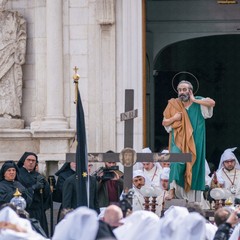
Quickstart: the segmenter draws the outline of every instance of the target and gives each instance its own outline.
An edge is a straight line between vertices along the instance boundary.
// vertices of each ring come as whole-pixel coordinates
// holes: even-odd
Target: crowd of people
[[[205,119],[212,117],[215,102],[210,98],[194,97],[192,84],[184,80],[177,85],[178,98],[169,100],[168,104],[163,114],[163,120],[162,124],[169,133],[169,146],[161,151],[162,154],[181,153],[191,153],[192,161],[187,163],[160,161],[137,162],[136,153],[128,147],[120,155],[120,163],[114,161],[104,162],[102,167],[90,174],[91,165],[88,166],[89,206],[79,206],[76,195],[77,189],[76,162],[67,162],[55,173],[56,185],[52,190],[48,181],[38,170],[38,156],[32,152],[25,152],[16,164],[14,161],[6,161],[2,166],[0,172],[0,239],[40,239],[65,240],[84,239],[88,240],[103,239],[114,239],[123,240],[140,239],[219,240],[240,240],[240,225],[239,221],[240,213],[240,167],[239,162],[234,152],[237,148],[228,148],[222,153],[217,171],[211,172],[206,160],[205,149]],[[61,203],[54,232],[49,233],[46,215],[46,210],[51,207],[52,201]],[[118,169],[120,164],[125,167],[133,167],[132,189],[123,189],[124,173]],[[26,209],[22,207],[12,200],[17,189],[25,200]],[[184,200],[185,205],[179,205],[172,200]],[[150,148],[143,148],[142,153],[151,153]],[[214,213],[211,217],[206,213]]]
[[[89,208],[77,206],[76,197],[76,163],[67,161],[60,170],[56,172],[57,181],[53,193],[46,178],[37,171],[38,159],[37,154],[30,152],[25,152],[18,162],[6,161],[2,166],[0,172],[0,201],[1,205],[0,216],[0,235],[7,236],[3,239],[12,239],[8,236],[22,237],[21,239],[127,239],[143,239],[150,235],[152,239],[173,239],[178,235],[177,239],[201,239],[205,240],[234,239],[239,235],[238,217],[240,213],[237,203],[240,192],[239,162],[234,153],[235,148],[230,148],[225,150],[221,156],[219,166],[215,175],[208,174],[209,192],[212,187],[211,183],[215,181],[215,188],[225,190],[226,197],[232,202],[231,207],[223,205],[215,211],[214,219],[207,218],[201,202],[193,204],[189,200],[186,206],[172,206],[165,208],[164,203],[169,200],[170,189],[169,180],[171,163],[139,163],[134,169],[132,182],[133,186],[129,191],[130,195],[127,199],[129,206],[127,210],[123,208],[121,203],[125,200],[123,188],[123,182],[124,174],[120,171],[111,170],[113,166],[117,166],[117,162],[106,162],[103,167],[114,173],[111,177],[104,177],[104,171],[95,171],[90,177],[90,203]],[[50,206],[50,193],[54,201],[61,203],[58,219],[53,235],[49,235],[46,211]],[[20,209],[10,202],[17,188],[26,202],[26,209]],[[150,148],[145,148],[141,152],[151,152]],[[153,200],[154,196],[156,201],[153,208]],[[151,204],[147,205],[146,198]],[[86,226],[90,223],[91,229]],[[98,203],[101,198],[101,205]],[[168,150],[163,150],[164,154]]]
[[[37,169],[38,163],[38,157],[35,153],[31,152],[25,152],[21,157],[17,163],[17,164],[13,161],[6,161],[2,166],[0,173],[1,177],[0,186],[0,205],[10,203],[13,196],[17,189],[19,190],[26,202],[26,207],[25,211],[27,212],[32,223],[39,233],[40,232],[44,237],[48,237],[48,225],[46,215],[46,211],[50,206],[49,198],[51,194],[50,187],[48,182],[43,175],[39,173]]]

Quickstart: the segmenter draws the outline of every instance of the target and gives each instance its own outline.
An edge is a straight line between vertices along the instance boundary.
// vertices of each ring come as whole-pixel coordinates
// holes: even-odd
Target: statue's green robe
[[[170,133],[170,140],[169,145],[170,152],[175,153],[185,153],[189,152],[192,153],[192,163],[171,163],[171,169],[170,173],[169,182],[170,184],[174,179],[178,185],[185,189],[186,193],[190,190],[204,190],[205,186],[205,150],[206,146],[205,131],[205,120],[202,114],[200,105],[195,103],[194,103],[186,110],[178,99],[171,99],[168,104],[164,113],[164,117],[167,118],[171,117],[174,113],[179,111],[179,109],[174,109],[176,106],[177,108],[181,107],[181,111],[183,111],[182,117],[182,121],[180,121],[181,131],[185,133],[183,135],[179,130],[179,123],[177,126],[172,123],[172,130]],[[203,97],[196,97],[196,99],[200,99]]]

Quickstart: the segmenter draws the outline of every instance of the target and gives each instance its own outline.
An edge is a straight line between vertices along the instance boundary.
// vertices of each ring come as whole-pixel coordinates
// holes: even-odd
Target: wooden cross
[[[184,163],[187,162],[191,162],[191,154],[189,153],[168,153],[170,154],[162,153],[136,153],[136,162],[180,162]],[[122,162],[121,158],[122,152],[126,149],[122,149],[121,153],[88,153],[88,159],[89,163],[95,163],[114,162]],[[124,187],[129,189],[132,188],[132,178],[133,166],[126,167],[125,165],[124,170]],[[69,162],[75,161],[75,153],[67,153],[66,156],[66,161]],[[125,169],[131,170],[130,171],[130,175],[126,174]],[[135,152],[132,148],[131,150]]]
[[[121,113],[120,117],[121,121],[124,121],[124,148],[133,148],[133,141],[134,125],[134,121],[133,121],[138,115],[138,110],[133,110],[134,108],[134,90],[132,89],[128,89],[126,90],[125,91],[125,112]],[[131,164],[128,168],[125,164],[124,169],[124,189],[128,189],[132,188],[132,181],[133,169]],[[134,158],[134,152],[132,152],[132,153],[133,162],[137,161]]]
[[[169,154],[163,153],[137,153],[133,148],[133,134],[134,126],[133,122],[134,118],[136,118],[138,114],[138,110],[133,110],[134,104],[134,91],[128,88],[125,92],[125,112],[120,114],[121,121],[125,121],[124,130],[124,149],[119,153],[88,153],[88,161],[92,163],[95,162],[99,163],[110,162],[121,162],[124,166],[124,189],[131,189],[132,187],[133,165],[137,162],[191,162],[191,154],[189,153],[182,154],[174,153]],[[75,153],[67,153],[66,158],[67,161],[75,161]],[[125,154],[127,157],[127,153],[130,157],[128,162],[125,161]]]

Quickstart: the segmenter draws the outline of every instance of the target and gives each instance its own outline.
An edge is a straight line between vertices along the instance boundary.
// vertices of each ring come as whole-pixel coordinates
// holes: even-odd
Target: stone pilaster
[[[124,111],[124,103],[125,89],[134,89],[134,100],[135,104],[134,108],[138,110],[138,117],[134,121],[134,148],[141,149],[143,144],[143,120],[142,113],[143,108],[142,85],[143,74],[142,41],[142,0],[123,0],[115,2],[117,3],[116,9],[118,9],[116,17],[117,41],[117,50],[116,54],[117,58],[117,71],[116,75],[117,77],[116,81],[117,85],[117,112],[120,113]],[[117,148],[121,151],[123,144],[124,123],[120,122],[120,117],[118,114],[117,137]]]
[[[45,115],[44,119],[36,124],[30,124],[32,129],[68,129],[68,124],[64,116],[63,109],[63,57],[63,17],[62,0],[57,1],[47,0],[46,3],[46,40],[47,49],[46,54],[46,79],[47,77],[46,85],[46,106]]]

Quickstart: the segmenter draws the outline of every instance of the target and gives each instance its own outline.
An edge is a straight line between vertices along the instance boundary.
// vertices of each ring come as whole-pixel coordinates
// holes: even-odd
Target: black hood
[[[38,163],[38,158],[36,154],[32,152],[25,152],[21,157],[18,162],[17,165],[20,169],[23,165],[24,163],[24,162],[29,155],[32,155],[36,157],[36,163]]]
[[[16,170],[16,174],[17,172],[15,179],[17,178],[18,171],[18,167],[15,163],[14,161],[10,160],[5,162],[4,163],[2,166],[0,173],[0,181],[3,180],[4,180],[4,175],[6,171],[10,168],[15,168]]]

